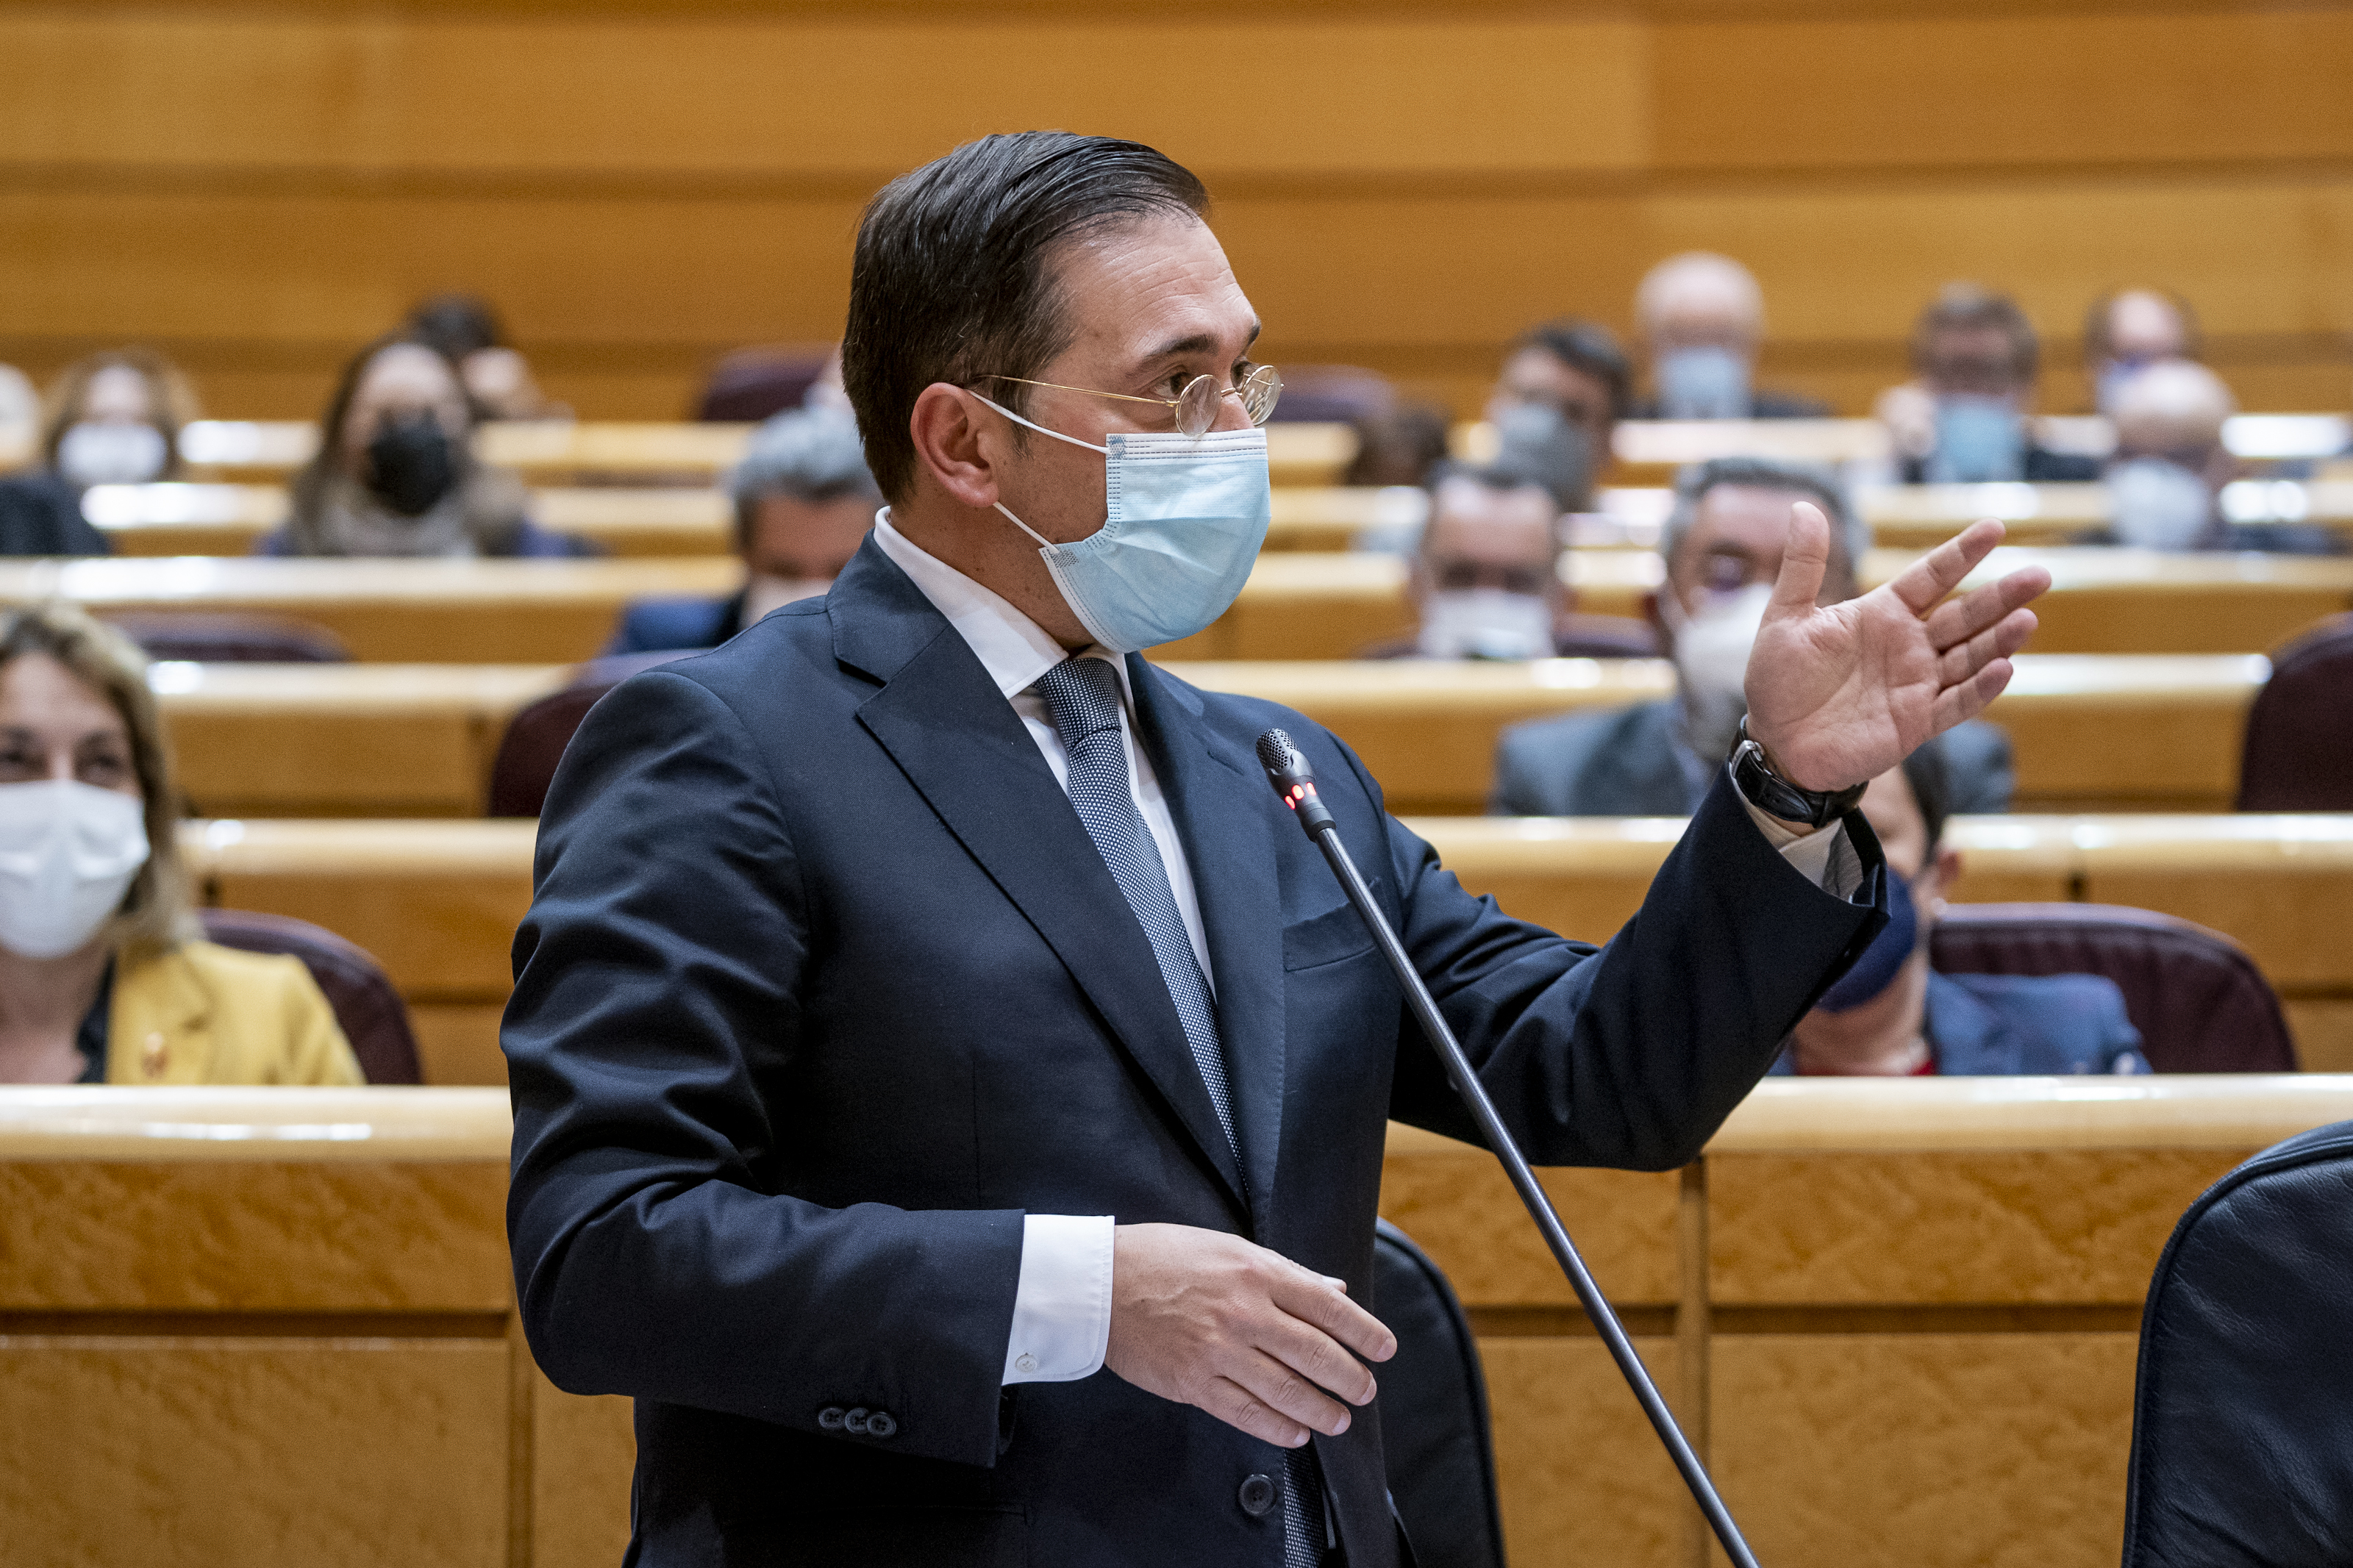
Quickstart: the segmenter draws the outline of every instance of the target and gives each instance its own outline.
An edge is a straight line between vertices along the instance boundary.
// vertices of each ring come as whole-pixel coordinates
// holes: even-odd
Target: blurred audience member
[[[2111,413],[2116,427],[2117,449],[2105,478],[2113,506],[2109,533],[2117,543],[2165,552],[2225,546],[2231,531],[2219,506],[2221,488],[2236,476],[2238,464],[2223,442],[2224,423],[2236,408],[2229,389],[2210,369],[2188,360],[2159,363],[2131,376],[2114,391]]]
[[[1917,382],[1883,393],[1877,412],[1894,439],[1904,482],[2086,482],[2100,477],[2097,459],[2045,450],[2035,445],[2029,419],[2039,366],[2039,340],[2027,318],[2009,297],[1969,283],[1948,285],[1918,319],[1911,345]]]
[[[1447,456],[1450,424],[1446,410],[1425,403],[1404,403],[1386,411],[1361,418],[1354,423],[1358,449],[1339,480],[1345,486],[1419,486]]]
[[[508,342],[493,306],[479,296],[453,292],[424,300],[413,310],[404,327],[408,334],[438,350],[456,366],[478,421],[568,418],[569,410],[549,403],[539,388],[527,360]]]
[[[2093,384],[2095,408],[2113,416],[2116,394],[2137,373],[2164,362],[2198,359],[2200,352],[2196,316],[2188,301],[2169,292],[2148,289],[2127,289],[2101,295],[2087,313],[2084,333],[2085,370]]]
[[[1589,321],[1563,319],[1534,327],[1514,342],[1486,408],[1487,418],[1500,426],[1514,408],[1546,406],[1560,415],[1583,446],[1588,485],[1598,483],[1611,463],[1611,439],[1617,421],[1627,416],[1631,398],[1631,374],[1625,354],[1608,330]],[[1567,510],[1588,510],[1590,501],[1581,497]]]
[[[1650,353],[1653,395],[1629,416],[1646,419],[1754,419],[1824,417],[1829,409],[1814,400],[1753,388],[1752,376],[1764,327],[1763,296],[1752,274],[1737,261],[1714,253],[1692,251],[1671,258],[1651,269],[1638,288],[1636,307],[1641,331]]]
[[[847,415],[828,411],[797,410],[776,416],[760,426],[727,483],[734,507],[736,549],[748,573],[744,589],[725,599],[651,599],[630,605],[606,651],[607,655],[714,647],[784,604],[824,595],[860,546],[883,500],[865,462],[855,422]]]
[[[1525,472],[1500,465],[1482,468],[1455,468],[1441,475],[1432,489],[1430,515],[1414,556],[1408,588],[1419,622],[1416,635],[1366,650],[1366,658],[1407,657],[1517,660],[1557,657],[1638,658],[1656,655],[1655,637],[1642,622],[1622,617],[1574,615],[1572,595],[1560,573],[1559,513],[1551,490]]]
[[[1681,478],[1662,541],[1668,580],[1653,599],[1654,623],[1678,669],[1678,694],[1672,699],[1524,723],[1505,730],[1498,748],[1492,813],[1524,816],[1685,816],[1694,810],[1733,749],[1746,706],[1746,665],[1788,545],[1793,503],[1806,500],[1820,508],[1832,527],[1821,602],[1839,603],[1857,595],[1857,563],[1869,538],[1842,488],[1824,468],[1765,458],[1725,458],[1694,466]],[[1970,811],[2006,812],[2013,784],[2008,738],[1983,721],[1972,721],[1947,733],[1947,753],[1955,768],[1955,794]]]
[[[177,478],[183,470],[177,445],[181,428],[198,416],[195,395],[185,376],[162,357],[143,349],[128,349],[90,355],[67,367],[52,386],[47,402],[41,451],[49,472],[77,490],[100,483],[142,483]]]
[[[404,332],[378,340],[348,363],[322,417],[319,452],[292,479],[290,521],[257,545],[257,552],[274,555],[448,557],[567,556],[589,552],[580,542],[539,529],[526,516],[527,493],[516,476],[480,463],[470,445],[476,421],[454,364],[434,346]]]
[[[1861,808],[1886,854],[1891,921],[1798,1025],[1772,1072],[1831,1076],[1966,1076],[2143,1074],[2151,1071],[2116,984],[2086,973],[2036,976],[1940,973],[1930,967],[1930,939],[1960,868],[1960,854],[1941,841],[1951,803],[1948,770],[1940,742],[1932,741],[1868,786]]]
[[[29,447],[40,422],[39,400],[30,379],[15,366],[0,363],[0,444],[22,440]]]
[[[178,811],[172,768],[142,655],[125,638],[68,605],[47,605],[0,615],[0,1081],[42,1083],[359,1084],[363,1075],[325,998],[298,959],[234,951],[199,940],[174,837]]]

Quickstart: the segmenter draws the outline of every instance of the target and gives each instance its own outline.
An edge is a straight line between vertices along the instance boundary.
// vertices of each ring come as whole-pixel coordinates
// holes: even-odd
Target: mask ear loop
[[[969,395],[1013,422],[1041,434],[1108,458],[1108,446],[1100,447],[1037,424],[1014,413],[975,391]],[[1045,550],[1055,550],[1060,548],[1039,535],[1000,501],[992,504],[997,510]]]

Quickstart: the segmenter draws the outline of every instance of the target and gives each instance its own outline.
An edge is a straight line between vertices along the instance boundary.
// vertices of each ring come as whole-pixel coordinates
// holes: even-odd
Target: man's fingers
[[[1972,637],[2040,595],[2051,584],[2049,571],[2037,566],[2023,568],[1936,607],[1925,620],[1932,647],[1942,649]]]
[[[1256,1348],[1346,1402],[1359,1406],[1370,1403],[1377,1392],[1377,1383],[1365,1363],[1324,1332],[1298,1319],[1290,1317],[1257,1337]]]
[[[1938,659],[1938,688],[1953,687],[1978,671],[1995,658],[2006,658],[2022,647],[2035,627],[2036,618],[2031,610],[2020,609],[2011,612],[2000,622],[1968,640],[1945,650]]]
[[[2006,687],[2015,668],[2007,658],[1993,659],[1968,679],[1942,690],[1930,707],[1931,734],[1939,734],[1982,711]]]
[[[2000,542],[2004,532],[2001,522],[1986,518],[1969,525],[1960,534],[1934,549],[1890,581],[1890,587],[1915,616],[1925,616],[1970,573]]]
[[[1295,1448],[1306,1443],[1313,1435],[1305,1426],[1269,1406],[1248,1389],[1229,1377],[1215,1378],[1200,1401],[1201,1409],[1250,1435],[1285,1448]]]
[[[1830,537],[1829,523],[1820,508],[1810,502],[1793,503],[1789,534],[1778,579],[1766,614],[1767,619],[1809,614],[1815,608],[1827,569]]]
[[[1293,1316],[1320,1330],[1365,1360],[1385,1362],[1396,1353],[1395,1336],[1375,1317],[1346,1297],[1322,1288],[1321,1277],[1306,1275],[1314,1284],[1277,1288],[1271,1294],[1275,1304]]]
[[[1279,1415],[1325,1435],[1336,1436],[1345,1431],[1352,1419],[1350,1411],[1310,1378],[1277,1356],[1261,1352],[1243,1352],[1225,1372],[1226,1375]]]

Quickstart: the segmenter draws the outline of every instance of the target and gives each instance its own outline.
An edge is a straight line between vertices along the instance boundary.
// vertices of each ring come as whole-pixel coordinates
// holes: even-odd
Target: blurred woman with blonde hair
[[[142,654],[125,638],[73,606],[55,603],[0,613],[0,1082],[189,1084],[360,1084],[363,1073],[324,997],[299,959],[237,952],[202,940],[175,843],[176,794],[170,757]]]

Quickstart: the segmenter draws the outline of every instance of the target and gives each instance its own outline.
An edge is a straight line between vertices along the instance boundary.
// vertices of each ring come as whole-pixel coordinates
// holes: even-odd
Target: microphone
[[[1400,984],[1409,1005],[1456,1090],[1470,1110],[1488,1146],[1504,1166],[1523,1202],[1735,1568],[1757,1568],[1756,1559],[1596,1281],[1402,946],[1381,913],[1341,839],[1335,820],[1317,795],[1312,765],[1282,729],[1262,732],[1255,750],[1271,783],[1321,851]]]

